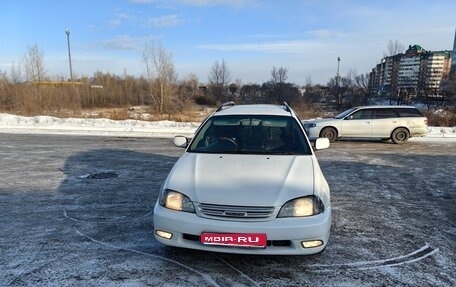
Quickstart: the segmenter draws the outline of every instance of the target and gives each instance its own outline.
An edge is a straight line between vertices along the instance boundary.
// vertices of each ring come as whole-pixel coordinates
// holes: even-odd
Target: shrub
[[[456,107],[452,107],[452,108],[441,109],[435,110],[429,110],[424,112],[425,115],[428,119],[428,125],[431,126],[435,126],[452,127],[456,126]]]
[[[217,103],[214,97],[206,95],[201,95],[196,97],[195,98],[195,103],[199,105],[214,106],[216,106]]]

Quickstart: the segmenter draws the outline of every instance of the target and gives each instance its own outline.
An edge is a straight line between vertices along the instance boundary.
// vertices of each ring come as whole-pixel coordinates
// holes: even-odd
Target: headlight
[[[284,204],[279,212],[278,217],[302,217],[316,215],[324,211],[324,206],[322,202],[318,197],[314,196],[306,196],[308,197],[303,197],[291,200]]]
[[[305,128],[312,128],[316,127],[316,124],[314,123],[307,123],[309,124],[305,124]]]
[[[194,206],[192,202],[188,197],[181,193],[175,191],[169,190],[165,190],[162,197],[160,199],[160,205],[172,210],[188,212],[195,213],[195,211]]]

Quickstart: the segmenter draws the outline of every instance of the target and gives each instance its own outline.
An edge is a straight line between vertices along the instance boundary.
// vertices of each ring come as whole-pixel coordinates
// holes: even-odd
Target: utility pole
[[[338,83],[339,79],[339,75],[340,61],[340,57],[338,57],[337,60],[338,62],[336,76],[336,83]]]
[[[68,53],[69,59],[69,63],[70,77],[70,81],[73,82],[72,67],[71,57],[70,46],[70,30],[67,28],[65,31],[65,32],[67,36]]]

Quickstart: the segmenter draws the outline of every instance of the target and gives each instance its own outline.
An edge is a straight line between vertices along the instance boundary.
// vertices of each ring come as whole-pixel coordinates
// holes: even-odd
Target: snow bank
[[[456,137],[456,127],[451,127],[453,128],[447,127],[428,127],[428,137],[444,137],[442,138],[449,137]]]
[[[435,127],[431,126],[429,127],[428,128],[428,134],[424,137],[415,137],[410,139],[410,141],[452,141],[456,142],[456,127]]]
[[[0,133],[20,133],[43,134],[64,134],[87,135],[126,136],[127,137],[171,137],[178,135],[192,136],[198,127],[200,123],[196,122],[188,122],[158,121],[152,122],[136,120],[125,120],[121,121],[105,119],[65,118],[60,118],[45,116],[26,117],[0,113]],[[456,127],[428,127],[429,132],[426,137],[410,139],[413,141],[445,140],[456,141]]]
[[[23,133],[46,134],[66,134],[89,135],[125,136],[136,137],[172,137],[179,134],[189,136],[193,135],[200,123],[191,122],[185,123],[170,121],[160,121],[152,122],[136,120],[125,120],[121,121],[105,119],[64,118],[60,118],[45,116],[26,117],[6,114],[0,114],[0,132],[7,133]]]

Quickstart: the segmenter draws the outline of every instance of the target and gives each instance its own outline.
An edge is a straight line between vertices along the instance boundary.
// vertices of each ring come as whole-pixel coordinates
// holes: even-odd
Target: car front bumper
[[[219,252],[242,254],[275,255],[305,255],[318,253],[324,249],[328,241],[329,237],[331,221],[331,208],[327,207],[324,213],[315,216],[295,218],[279,218],[269,221],[252,221],[248,222],[217,220],[200,217],[195,214],[170,210],[161,206],[156,204],[154,210],[154,233],[156,240],[165,245],[179,247]],[[221,233],[263,233],[267,235],[268,245],[266,248],[251,248],[224,246],[204,245],[199,240],[199,236],[204,232]],[[320,247],[306,248],[302,247],[301,241],[320,240],[324,243]],[[173,234],[171,239],[165,239],[156,235],[157,230],[165,231]]]
[[[320,127],[316,127],[308,128],[310,127],[305,127],[305,131],[308,138],[313,140],[319,137],[320,135],[319,136],[321,129]]]

